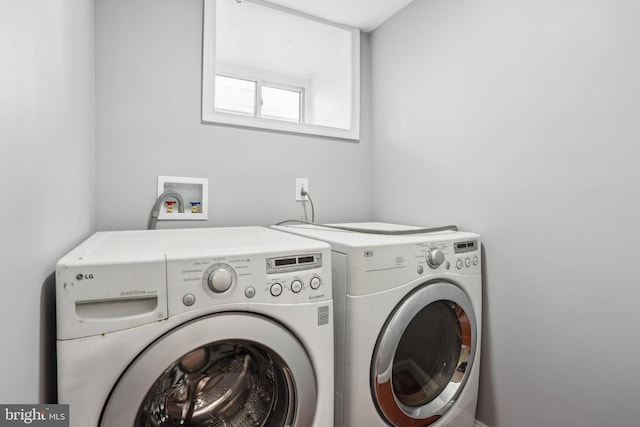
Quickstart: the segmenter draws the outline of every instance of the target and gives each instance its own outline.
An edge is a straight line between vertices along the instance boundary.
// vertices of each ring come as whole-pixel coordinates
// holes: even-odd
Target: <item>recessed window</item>
[[[257,0],[205,0],[203,52],[203,92],[202,118],[204,122],[210,122],[353,139],[359,139],[359,30],[346,27],[297,13]]]

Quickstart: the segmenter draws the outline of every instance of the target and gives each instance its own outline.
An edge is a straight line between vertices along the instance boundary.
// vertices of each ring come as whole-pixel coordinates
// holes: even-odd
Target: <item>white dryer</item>
[[[332,257],[336,337],[336,409],[335,427],[392,426],[472,427],[475,421],[480,361],[482,294],[480,240],[478,234],[450,231],[423,234],[391,235],[371,234],[341,230],[312,225],[288,225],[275,228],[328,242],[332,245]],[[338,226],[379,231],[413,230],[417,227],[378,223],[336,224]]]
[[[98,232],[61,259],[56,266],[58,388],[59,402],[70,404],[70,427],[177,426],[269,426],[328,427],[333,423],[333,324],[329,244],[261,227],[232,228],[111,232]]]

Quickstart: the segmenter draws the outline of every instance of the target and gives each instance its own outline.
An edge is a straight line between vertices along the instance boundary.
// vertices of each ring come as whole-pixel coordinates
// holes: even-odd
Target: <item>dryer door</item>
[[[123,374],[112,391],[102,414],[100,427],[190,426],[308,426],[312,424],[316,408],[316,381],[312,363],[300,342],[286,329],[269,319],[251,314],[230,313],[209,316],[189,322],[171,331],[156,341],[137,357]]]
[[[395,309],[388,319],[378,339],[372,361],[371,380],[373,398],[381,415],[391,424],[397,426],[427,426],[437,420],[451,407],[462,390],[472,368],[476,345],[476,321],[471,301],[459,287],[447,282],[427,283],[408,295]]]

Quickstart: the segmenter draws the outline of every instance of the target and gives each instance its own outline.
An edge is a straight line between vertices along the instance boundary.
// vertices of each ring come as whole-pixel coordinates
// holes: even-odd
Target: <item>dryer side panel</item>
[[[345,361],[345,319],[347,315],[346,310],[347,266],[347,256],[343,253],[332,251],[332,275],[334,307],[334,341],[335,345],[334,360],[335,372],[334,376],[335,386],[335,427],[343,427],[344,423],[344,401]]]

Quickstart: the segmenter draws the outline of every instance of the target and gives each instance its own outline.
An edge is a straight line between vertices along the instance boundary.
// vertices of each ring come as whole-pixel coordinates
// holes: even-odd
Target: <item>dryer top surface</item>
[[[273,228],[332,243],[334,249],[358,248],[376,246],[423,243],[464,239],[478,239],[479,235],[473,233],[457,231],[447,231],[428,233],[401,235],[389,235],[350,231],[328,228],[321,225],[295,224],[296,225],[277,226]],[[362,223],[352,223],[326,224],[330,226],[347,227],[368,230],[395,231],[400,230],[412,230],[424,227],[374,222],[364,222]]]

